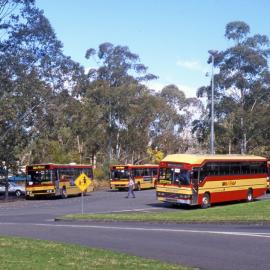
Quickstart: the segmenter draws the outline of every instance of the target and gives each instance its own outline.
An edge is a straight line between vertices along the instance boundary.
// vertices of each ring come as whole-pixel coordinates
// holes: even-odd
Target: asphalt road
[[[76,197],[63,200],[36,200],[26,201],[22,200],[6,203],[0,203],[0,225],[1,235],[15,235],[41,239],[54,240],[62,242],[75,243],[87,246],[105,248],[140,256],[148,257],[170,262],[179,263],[204,269],[232,269],[242,270],[263,269],[269,269],[270,225],[231,225],[189,224],[163,224],[127,222],[56,222],[52,220],[58,216],[69,213],[77,213],[81,211],[81,197]],[[121,212],[126,211],[193,211],[180,208],[170,207],[156,201],[154,189],[136,193],[136,199],[125,199],[126,192],[95,192],[84,198],[84,208],[87,213]]]

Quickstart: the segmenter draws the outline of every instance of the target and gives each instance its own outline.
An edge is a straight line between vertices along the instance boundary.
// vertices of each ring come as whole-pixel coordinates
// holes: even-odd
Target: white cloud
[[[189,85],[177,85],[177,87],[185,93],[186,97],[196,97],[196,95],[197,87]]]
[[[92,69],[96,69],[99,67],[97,66],[87,66],[89,67],[84,67],[85,74],[86,74]]]
[[[196,96],[196,92],[198,87],[189,85],[177,84],[175,84],[179,89],[185,93],[186,97],[194,97]],[[154,81],[149,81],[151,82],[147,82],[146,85],[149,88],[158,91],[160,91],[166,86],[174,83],[165,83]]]
[[[167,85],[168,85],[168,84],[155,81],[149,81],[144,84],[149,88],[153,90],[160,91]]]
[[[203,71],[205,70],[205,66],[204,68],[201,63],[195,60],[178,60],[176,63],[176,65],[182,67],[186,69],[192,70],[196,70]]]

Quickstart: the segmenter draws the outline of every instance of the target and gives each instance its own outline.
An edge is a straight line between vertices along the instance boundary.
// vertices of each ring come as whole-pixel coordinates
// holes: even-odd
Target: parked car
[[[8,190],[9,194],[14,194],[18,197],[23,196],[21,195],[25,195],[25,187],[14,184],[16,183],[9,182],[8,185]],[[5,193],[5,185],[1,184],[0,187],[0,193],[3,194]]]
[[[25,186],[25,184],[28,178],[30,181],[30,176],[28,176],[24,174],[19,174],[21,175],[13,175],[8,177],[8,181],[11,182],[15,183],[16,184],[21,186]]]

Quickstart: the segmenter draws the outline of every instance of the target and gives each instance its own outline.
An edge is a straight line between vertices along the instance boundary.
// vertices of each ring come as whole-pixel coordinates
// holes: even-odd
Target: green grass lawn
[[[65,269],[88,269],[103,270],[107,269],[116,270],[144,269],[163,270],[182,270],[195,269],[178,265],[165,263],[155,260],[146,259],[134,256],[129,256],[125,254],[99,249],[90,248],[67,244],[62,244],[50,241],[35,240],[13,237],[0,237],[0,269],[10,269],[14,270],[21,269],[27,270],[28,269],[39,270],[46,269],[50,270]]]
[[[133,212],[126,213],[102,214],[85,214],[83,215],[79,214],[67,215],[62,218],[69,219],[110,220],[127,221],[140,221],[163,222],[270,222],[270,200],[265,200],[263,201],[259,201],[248,203],[239,203],[228,205],[222,205],[216,206],[206,209],[192,208],[183,210],[175,211],[166,211],[149,213]]]

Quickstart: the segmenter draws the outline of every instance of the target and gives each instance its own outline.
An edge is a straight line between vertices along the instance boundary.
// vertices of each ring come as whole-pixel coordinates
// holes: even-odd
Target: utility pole
[[[208,52],[211,56],[212,64],[212,68],[211,85],[211,126],[210,143],[210,153],[214,155],[215,153],[215,143],[214,126],[214,67],[215,55],[219,52],[215,50],[209,50]]]

